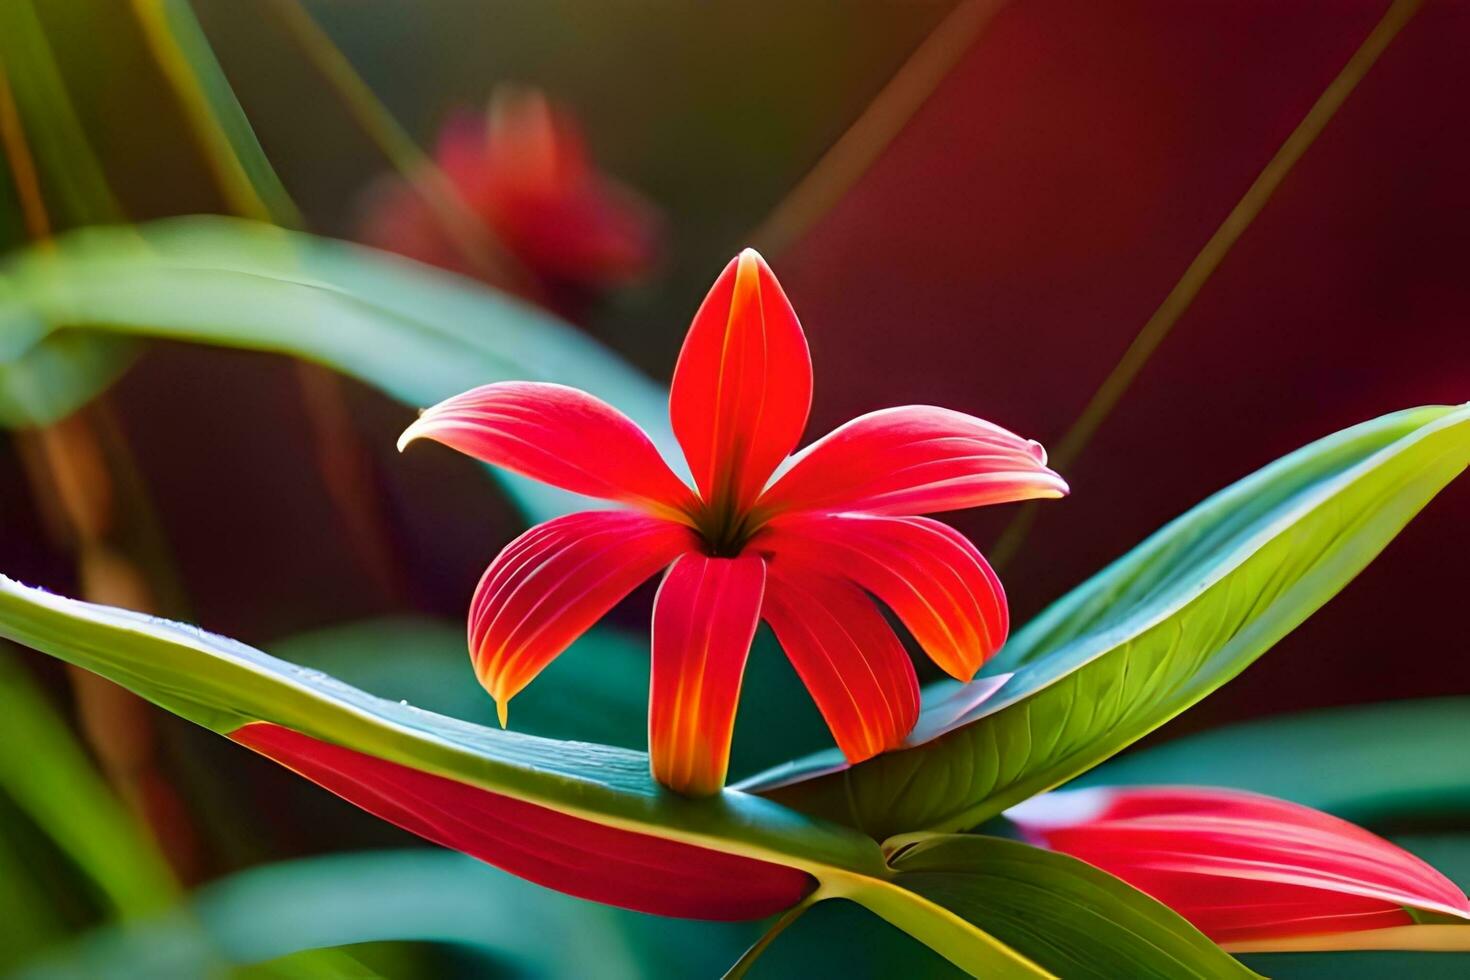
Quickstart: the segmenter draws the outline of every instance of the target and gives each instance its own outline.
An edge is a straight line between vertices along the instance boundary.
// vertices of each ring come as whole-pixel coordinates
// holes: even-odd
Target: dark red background
[[[972,411],[1054,444],[1182,271],[1382,14],[1384,3],[1108,3],[1032,0],[1006,9],[851,195],[776,266],[807,325],[819,371],[814,431],[882,405],[928,400]],[[1203,496],[1297,446],[1352,423],[1402,407],[1470,400],[1470,144],[1465,115],[1470,86],[1470,4],[1430,3],[1407,25],[1236,246],[1067,476],[1073,496],[1045,506],[1024,548],[1003,575],[1022,618]],[[1470,691],[1466,603],[1470,588],[1470,486],[1461,480],[1428,508],[1357,582],[1239,679],[1178,723],[1182,728],[1301,707]],[[957,522],[984,542],[1010,518],[987,513]]]

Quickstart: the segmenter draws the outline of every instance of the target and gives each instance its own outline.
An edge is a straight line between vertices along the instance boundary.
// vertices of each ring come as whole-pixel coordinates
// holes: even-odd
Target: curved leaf
[[[61,328],[169,339],[294,355],[352,375],[411,406],[427,406],[458,392],[496,380],[550,380],[584,389],[615,405],[640,423],[671,462],[683,466],[668,424],[666,392],[591,338],[541,311],[467,280],[376,250],[232,218],[198,217],[167,220],[136,228],[87,228],[59,237],[50,248],[24,251],[0,264],[0,367],[21,357]],[[580,507],[585,499],[494,470],[533,518],[542,519]],[[28,407],[0,401],[0,424],[16,426],[42,421],[16,410]]]
[[[1115,759],[1080,778],[1075,785],[1148,785],[1192,782],[1236,788],[1290,799],[1360,824],[1441,818],[1452,814],[1470,817],[1470,771],[1463,754],[1470,741],[1470,697],[1428,699],[1327,709],[1237,724],[1176,740]]]
[[[1001,978],[1043,975],[1024,957],[930,901],[889,882],[892,874],[872,840],[736,790],[694,801],[666,792],[651,779],[643,753],[584,743],[561,742],[476,726],[371,696],[316,672],[291,665],[224,638],[126,611],[64,599],[0,578],[0,634],[104,675],[176,713],[255,748],[359,803],[432,839],[467,840],[473,852],[522,871],[525,854],[542,846],[545,861],[580,868],[588,890],[604,887],[617,860],[651,858],[657,868],[632,888],[662,887],[660,877],[695,879],[736,859],[763,866],[727,872],[687,893],[694,904],[738,901],[748,878],[758,890],[771,888],[772,870],[812,876],[824,896],[845,896],[861,902],[962,966]],[[633,903],[597,892],[601,899]]]
[[[926,838],[899,851],[891,862],[898,872],[893,884],[916,892],[971,921],[1057,976],[1072,978],[1152,977],[1167,980],[1187,976],[1220,978],[1255,976],[1176,913],[1120,880],[1081,861],[1010,840],[978,835],[944,835]]]
[[[132,338],[100,336],[63,331],[47,337],[14,360],[0,362],[0,423],[46,425],[64,418],[93,399],[120,377],[133,362],[139,345]]]
[[[179,892],[167,863],[137,821],[115,797],[81,745],[26,671],[9,655],[0,650],[0,792],[42,829],[91,881],[112,912],[127,918],[154,912],[174,902]]]
[[[976,922],[945,906],[941,901],[890,881],[866,878],[859,880],[827,884],[830,897],[847,899],[865,908],[918,940],[973,976],[996,980],[1020,980],[1024,978],[1053,977],[1044,967],[999,941]]]
[[[1426,503],[1470,462],[1470,407],[1433,406],[1401,412],[1347,429],[1295,452],[1203,502],[1065,597],[1012,638],[982,677],[969,685],[943,684],[930,688],[915,739],[925,743],[834,773],[830,757],[810,759],[742,785],[807,812],[852,824],[879,838],[916,829],[964,829],[1085,771],[1176,715],[1237,674],[1350,581]]]
[[[278,725],[253,722],[231,733],[229,737],[383,819],[433,842],[482,859],[516,875],[570,895],[657,915],[726,921],[758,919],[794,906],[813,890],[814,880],[803,869],[684,843],[575,816],[317,739]]]
[[[161,706],[213,730],[241,738],[241,729],[255,721],[308,740],[453,784],[457,789],[486,791],[524,817],[527,804],[633,837],[645,836],[687,846],[687,860],[696,864],[705,850],[818,875],[836,869],[851,874],[885,874],[878,848],[860,835],[807,818],[762,799],[733,791],[706,801],[691,801],[664,791],[650,778],[645,754],[598,745],[556,741],[486,728],[373,697],[316,672],[290,665],[238,643],[191,628],[124,611],[56,597],[0,578],[0,634],[109,677]],[[534,812],[524,825],[534,826]]]
[[[112,191],[71,98],[34,0],[16,0],[0,5],[0,37],[5,38],[5,68],[34,160],[46,180],[48,217],[63,226],[124,220],[123,212]],[[0,420],[27,420],[35,424],[49,424],[73,412],[109,386],[134,361],[137,344],[124,337],[91,337],[62,333],[9,364],[0,357]]]
[[[152,978],[215,976],[230,967],[261,963],[306,950],[392,940],[454,943],[491,951],[517,975],[637,977],[641,974],[627,935],[628,914],[571,900],[502,875],[463,855],[420,849],[335,855],[278,863],[244,871],[201,888],[183,907],[118,928],[104,928],[38,959],[17,975],[28,980],[91,976]],[[546,936],[574,928],[578,942],[547,942]]]

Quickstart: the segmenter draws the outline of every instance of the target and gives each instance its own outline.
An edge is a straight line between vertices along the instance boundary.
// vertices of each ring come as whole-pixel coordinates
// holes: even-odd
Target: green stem
[[[525,273],[473,215],[448,177],[405,131],[322,28],[296,0],[272,0],[282,24],[343,101],[353,118],[399,173],[422,198],[465,258],[486,278],[509,288],[525,280]]]
[[[231,211],[242,216],[302,228],[303,218],[268,161],[209,44],[186,2],[179,0],[132,0],[133,10],[152,53],[179,100]]]
[[[822,897],[819,889],[778,917],[762,935],[730,968],[723,976],[722,980],[739,980],[745,976],[753,964],[784,931]]]

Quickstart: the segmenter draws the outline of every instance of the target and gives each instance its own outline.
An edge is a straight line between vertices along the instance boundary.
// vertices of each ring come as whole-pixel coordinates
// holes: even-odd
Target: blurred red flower
[[[413,182],[395,175],[369,189],[360,233],[366,242],[424,262],[483,279],[559,308],[595,293],[632,281],[648,272],[657,255],[661,227],[655,209],[632,190],[596,171],[590,158],[577,120],[535,90],[504,87],[495,94],[486,114],[457,110],[441,131],[433,158],[472,218],[481,224],[487,237],[512,259],[519,275],[496,274],[476,264]]]

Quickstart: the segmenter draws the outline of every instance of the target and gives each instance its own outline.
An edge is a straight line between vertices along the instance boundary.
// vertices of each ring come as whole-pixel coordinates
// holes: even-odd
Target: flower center
[[[756,529],[750,520],[750,514],[738,509],[728,502],[705,505],[696,519],[696,526],[704,542],[708,554],[712,557],[731,558],[738,557]]]

